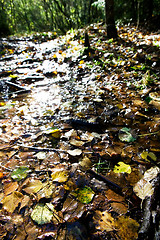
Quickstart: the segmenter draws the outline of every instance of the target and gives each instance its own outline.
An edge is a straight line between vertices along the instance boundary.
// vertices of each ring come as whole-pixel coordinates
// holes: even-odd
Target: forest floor
[[[57,239],[91,240],[110,239],[116,240],[149,239],[160,239],[160,188],[159,184],[160,162],[160,72],[160,32],[148,32],[143,29],[137,29],[133,26],[118,27],[118,39],[107,39],[104,24],[92,24],[87,29],[90,46],[86,46],[85,35],[85,29],[69,31],[65,36],[58,36],[54,33],[35,34],[30,36],[4,38],[0,40],[0,90],[0,202],[0,239],[14,240]]]

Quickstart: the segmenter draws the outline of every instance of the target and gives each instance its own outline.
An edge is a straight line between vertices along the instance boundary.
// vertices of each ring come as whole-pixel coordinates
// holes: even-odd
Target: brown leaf
[[[85,210],[85,205],[82,203],[73,199],[74,198],[68,197],[64,203],[63,206],[62,212],[64,216],[64,220],[67,221],[72,222],[70,221],[75,221],[75,219],[79,219],[81,217]]]
[[[18,188],[18,183],[16,182],[11,182],[9,183],[4,185],[4,192],[5,196],[17,190]]]
[[[110,213],[109,214],[107,210],[103,212],[99,211],[95,211],[94,217],[93,218],[95,226],[96,224],[96,229],[98,230],[110,232],[110,231],[114,231],[115,229],[114,219],[112,217]]]
[[[138,235],[138,231],[139,225],[136,221],[128,217],[120,216],[115,223],[115,227],[116,226],[118,230],[118,234],[121,238],[122,240],[126,240],[130,239],[134,240],[137,239]]]
[[[21,201],[22,201],[24,196],[23,195],[22,193],[16,191],[11,194],[7,196],[2,200],[3,206],[4,209],[11,213],[13,213],[16,208]]]
[[[127,204],[122,203],[118,202],[114,202],[109,204],[111,205],[113,211],[119,214],[126,214],[128,210],[128,208]]]

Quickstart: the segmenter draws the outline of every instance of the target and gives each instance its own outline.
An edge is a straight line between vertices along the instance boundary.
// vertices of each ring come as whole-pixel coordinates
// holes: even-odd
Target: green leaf
[[[27,177],[27,175],[30,171],[28,167],[22,166],[19,167],[13,171],[11,175],[12,179],[16,180],[14,181],[19,181]]]
[[[81,203],[85,203],[87,204],[91,202],[95,193],[94,192],[91,188],[86,186],[86,187],[78,189],[72,194],[77,197],[77,198]]]
[[[119,135],[118,135],[120,140],[126,142],[133,142],[137,139],[136,138],[132,136],[131,131],[131,130],[132,129],[128,128],[125,127],[121,129],[119,133]]]
[[[48,223],[50,223],[52,219],[53,215],[54,208],[52,204],[50,203],[46,204],[42,203],[38,203],[33,210],[31,214],[31,216],[32,220],[36,222],[36,223],[40,225]]]
[[[129,173],[130,174],[131,173],[131,169],[130,165],[128,165],[123,162],[118,162],[118,167],[117,165],[115,166],[113,171],[116,173]]]

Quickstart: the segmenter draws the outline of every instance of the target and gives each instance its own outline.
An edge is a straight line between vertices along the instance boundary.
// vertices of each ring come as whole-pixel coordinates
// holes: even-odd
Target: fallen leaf
[[[60,182],[66,182],[69,176],[68,171],[64,170],[62,171],[58,170],[58,171],[52,173],[51,176],[53,181]]]
[[[82,169],[82,170],[86,170],[91,168],[92,164],[91,160],[86,156],[79,162],[81,163],[79,163]]]
[[[80,188],[76,190],[72,193],[71,194],[75,196],[79,201],[85,204],[85,203],[87,204],[91,202],[93,198],[95,193],[93,191],[91,188],[86,186],[87,187],[81,188]]]
[[[133,189],[136,194],[139,198],[143,200],[147,197],[151,196],[154,192],[154,190],[152,184],[148,181],[146,181],[146,180],[142,178],[142,179],[138,181],[135,185]]]
[[[67,151],[69,155],[74,156],[80,156],[82,154],[82,150],[78,149],[73,149],[75,150],[69,150]]]
[[[102,212],[97,210],[94,215],[93,218],[96,229],[99,230],[108,232],[113,231],[115,230],[115,226],[114,219],[111,215],[107,210]]]
[[[115,166],[113,171],[116,173],[126,173],[130,174],[131,173],[131,169],[130,165],[126,164],[123,162],[118,162],[118,167],[117,165]]]
[[[75,146],[80,147],[84,145],[84,143],[85,142],[74,139],[71,139],[70,142],[71,145]]]
[[[117,220],[115,222],[115,227],[117,228],[118,234],[122,240],[127,240],[131,239],[132,240],[136,240],[138,237],[138,233],[139,225],[135,220],[128,217],[120,216],[119,216]]]
[[[10,194],[18,189],[18,185],[19,186],[17,182],[11,182],[4,185],[4,192],[5,196]]]
[[[50,223],[52,219],[53,215],[54,208],[52,204],[50,203],[46,204],[42,203],[38,203],[33,210],[31,214],[31,216],[32,220],[36,222],[36,223],[40,225],[48,223]]]
[[[128,128],[125,127],[121,129],[119,133],[119,135],[118,135],[120,140],[126,142],[133,142],[137,139],[134,137],[133,136],[131,133],[131,129],[129,128]]]
[[[29,194],[36,193],[43,187],[43,183],[39,180],[37,180],[31,179],[25,186],[25,188],[23,190],[27,193]]]
[[[29,172],[30,171],[28,167],[22,166],[19,167],[13,171],[11,175],[12,179],[17,180],[15,181],[19,181],[27,177],[27,176]]]
[[[141,158],[147,161],[150,161],[151,158],[152,161],[156,161],[157,159],[156,155],[152,152],[143,151],[141,154]]]
[[[24,196],[23,195],[22,193],[16,191],[15,190],[12,194],[8,195],[2,200],[3,208],[8,211],[8,212],[13,213],[16,208],[21,201],[22,201]]]
[[[83,214],[86,209],[84,204],[78,201],[77,201],[70,197],[68,197],[64,203],[63,206],[62,210],[61,210],[64,216],[64,220],[70,222],[72,222],[80,218]]]

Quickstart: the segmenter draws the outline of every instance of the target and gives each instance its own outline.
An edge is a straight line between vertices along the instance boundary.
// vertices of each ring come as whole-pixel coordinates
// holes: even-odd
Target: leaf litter
[[[19,39],[15,36],[11,42],[7,39],[3,39],[2,43],[7,47],[5,53],[0,59],[0,75],[1,79],[0,112],[1,116],[0,123],[0,187],[0,235],[1,239],[74,239],[136,239],[141,235],[144,240],[148,233],[153,236],[149,230],[152,225],[158,233],[154,219],[148,221],[147,215],[155,214],[154,218],[158,219],[158,207],[157,190],[159,186],[159,171],[160,153],[159,142],[160,138],[159,71],[159,50],[154,44],[155,38],[154,33],[146,33],[131,26],[118,27],[119,38],[115,40],[106,38],[104,24],[94,24],[88,27],[88,32],[91,48],[84,48],[84,29],[75,30],[53,40],[33,41],[32,37]],[[7,58],[11,53],[13,58]]]

